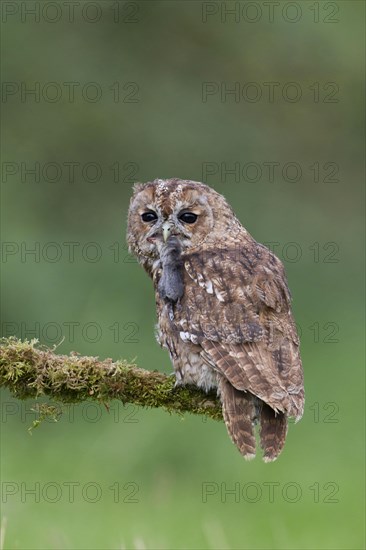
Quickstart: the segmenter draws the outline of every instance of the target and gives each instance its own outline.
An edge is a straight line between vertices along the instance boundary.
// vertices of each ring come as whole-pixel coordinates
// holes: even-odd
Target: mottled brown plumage
[[[255,241],[237,219],[224,198],[206,185],[188,180],[171,179],[155,181],[137,185],[130,204],[128,223],[128,241],[131,252],[135,254],[154,282],[158,319],[158,340],[169,351],[174,367],[178,384],[194,384],[206,390],[217,388],[223,405],[223,414],[229,435],[244,457],[249,459],[255,455],[254,423],[260,422],[260,441],[265,461],[275,460],[285,444],[288,417],[302,418],[304,403],[303,376],[297,333],[290,307],[290,296],[282,263],[272,252]]]

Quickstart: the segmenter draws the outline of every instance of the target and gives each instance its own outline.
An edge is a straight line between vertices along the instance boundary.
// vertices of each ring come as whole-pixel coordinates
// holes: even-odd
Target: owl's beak
[[[163,238],[164,242],[166,242],[170,234],[171,230],[171,226],[169,222],[164,222],[162,225],[163,234]]]

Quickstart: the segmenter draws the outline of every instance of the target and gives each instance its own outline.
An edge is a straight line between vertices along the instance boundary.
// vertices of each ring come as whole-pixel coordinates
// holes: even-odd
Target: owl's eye
[[[146,211],[148,212],[144,212],[141,216],[142,221],[148,223],[156,221],[158,218],[157,214],[153,211]]]
[[[184,212],[180,214],[179,219],[183,222],[188,224],[192,224],[196,222],[198,216],[195,214],[191,212]]]

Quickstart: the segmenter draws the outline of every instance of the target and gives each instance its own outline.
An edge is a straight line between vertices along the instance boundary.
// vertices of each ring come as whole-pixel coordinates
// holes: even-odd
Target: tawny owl
[[[177,384],[193,384],[205,390],[216,389],[222,403],[224,419],[231,439],[246,459],[255,457],[256,447],[254,424],[260,423],[260,444],[264,452],[263,459],[267,461],[275,460],[284,446],[287,431],[288,417],[302,418],[304,403],[303,374],[297,333],[290,306],[290,296],[282,263],[271,251],[256,242],[238,220],[223,196],[204,184],[193,181],[176,179],[156,180],[143,184],[136,184],[130,204],[128,222],[128,245],[154,282],[158,320],[158,341],[169,350],[176,376]]]

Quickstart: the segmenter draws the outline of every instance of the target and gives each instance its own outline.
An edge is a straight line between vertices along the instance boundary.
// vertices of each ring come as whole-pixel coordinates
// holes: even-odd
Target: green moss
[[[206,416],[216,420],[222,420],[221,406],[214,393],[206,394],[194,387],[174,387],[175,378],[156,371],[149,371],[138,368],[135,364],[122,360],[114,362],[110,359],[100,361],[98,357],[84,357],[74,353],[68,356],[55,354],[53,350],[39,345],[37,340],[25,341],[12,337],[0,340],[0,387],[6,387],[18,399],[36,398],[45,395],[56,401],[64,403],[80,403],[87,400],[94,400],[106,403],[116,398],[126,404],[131,403],[144,407],[159,408],[180,414],[187,412]],[[44,405],[37,425],[47,416],[53,416],[52,405]]]
[[[54,421],[52,422],[57,422],[62,413],[62,411],[57,407],[50,405],[46,403],[36,403],[34,408],[30,409],[35,412],[38,416],[34,421],[33,419],[32,424],[28,429],[29,433],[32,434],[32,430],[39,427],[44,420],[48,419]]]

